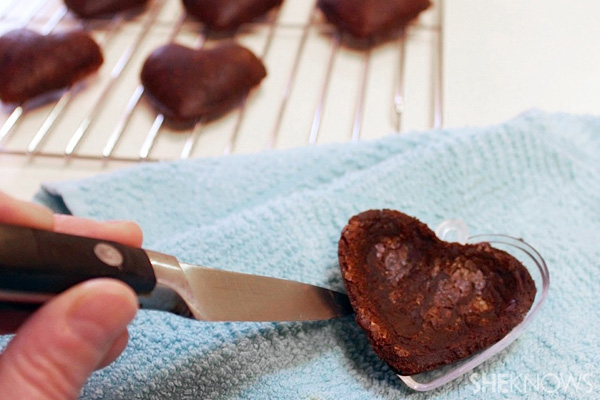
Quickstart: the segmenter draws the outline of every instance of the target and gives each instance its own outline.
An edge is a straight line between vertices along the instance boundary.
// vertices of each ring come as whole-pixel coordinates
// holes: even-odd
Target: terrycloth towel
[[[525,239],[543,255],[550,269],[551,286],[547,302],[522,337],[505,351],[462,378],[431,393],[417,393],[407,388],[371,350],[364,335],[351,316],[329,322],[291,323],[229,323],[199,322],[156,311],[140,311],[130,328],[131,340],[125,352],[113,365],[92,375],[81,396],[85,399],[194,399],[217,398],[268,399],[373,399],[424,398],[465,399],[509,397],[540,398],[600,398],[600,308],[598,304],[600,282],[600,117],[529,112],[502,125],[396,135],[373,141],[322,146],[256,154],[143,165],[84,180],[46,185],[37,200],[72,214],[100,219],[132,219],[143,227],[146,248],[174,254],[183,261],[219,268],[296,280],[343,291],[337,258],[337,243],[341,230],[351,216],[366,209],[391,208],[413,215],[433,227],[445,219],[460,218],[468,223],[471,233],[502,233]]]

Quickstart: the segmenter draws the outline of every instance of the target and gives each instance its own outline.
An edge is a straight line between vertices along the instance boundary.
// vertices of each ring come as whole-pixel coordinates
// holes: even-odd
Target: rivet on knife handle
[[[128,284],[139,294],[151,292],[157,283],[152,266],[144,250],[109,241],[88,238],[4,224],[0,224],[0,301],[29,302],[39,302],[45,298],[61,292],[78,283],[92,278],[107,277],[118,279]]]

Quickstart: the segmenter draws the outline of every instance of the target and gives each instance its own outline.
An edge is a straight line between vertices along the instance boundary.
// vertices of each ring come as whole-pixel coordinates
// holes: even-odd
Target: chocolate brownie
[[[512,256],[485,243],[463,245],[441,241],[425,224],[412,217],[394,210],[369,210],[353,217],[343,230],[338,249],[339,260],[344,282],[359,324],[364,330],[376,354],[401,375],[412,375],[458,361],[497,342],[521,322],[533,303],[536,292],[535,284],[526,268]]]
[[[27,29],[18,29],[7,33],[0,38],[0,99],[5,102],[22,102],[47,92],[67,87],[98,69],[103,62],[102,52],[97,44],[89,35],[82,31],[73,31],[48,35],[42,35]]]
[[[204,23],[213,30],[222,31],[235,29],[242,24],[250,21],[266,13],[273,8],[281,4],[283,0],[183,0],[183,3],[188,13]]]
[[[72,11],[81,17],[88,18],[112,14],[125,10],[140,7],[146,4],[149,0],[64,0],[65,5]]]
[[[368,38],[385,35],[403,28],[431,5],[430,0],[318,0],[318,6],[330,23],[358,38]]]
[[[174,121],[184,123],[194,121],[201,117],[212,118],[226,111],[240,102],[254,86],[258,85],[266,75],[266,70],[263,64],[250,50],[231,42],[220,45],[214,48],[201,50],[193,49],[176,44],[169,44],[155,50],[146,60],[141,71],[141,80],[152,103],[166,116]]]

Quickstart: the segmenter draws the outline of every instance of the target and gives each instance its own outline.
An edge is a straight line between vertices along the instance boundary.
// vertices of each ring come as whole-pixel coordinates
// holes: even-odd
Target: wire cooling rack
[[[205,30],[202,24],[187,16],[179,1],[153,0],[143,12],[122,13],[109,19],[83,20],[68,11],[60,0],[7,0],[0,4],[0,34],[12,29],[26,27],[45,34],[78,27],[91,33],[103,49],[105,62],[99,72],[66,90],[43,99],[17,105],[3,104],[0,109],[0,153],[37,157],[58,157],[125,161],[166,160],[258,151],[271,148],[285,148],[331,142],[354,141],[410,130],[442,126],[443,17],[442,0],[434,1],[432,7],[396,39],[362,49],[347,46],[343,35],[327,23],[313,1],[288,0],[261,20],[243,25],[232,38],[252,50],[266,65],[268,76],[236,109],[213,121],[201,121],[187,130],[174,130],[146,99],[138,76],[145,58],[157,47],[171,41],[195,47],[210,46],[223,38]]]

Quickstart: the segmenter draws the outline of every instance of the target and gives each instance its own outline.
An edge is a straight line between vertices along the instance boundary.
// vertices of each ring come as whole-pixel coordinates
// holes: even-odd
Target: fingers
[[[133,222],[127,221],[121,221],[101,222],[68,215],[57,215],[54,216],[53,226],[56,232],[71,234],[113,241],[135,247],[140,247],[142,243],[142,231],[140,227]]]
[[[32,316],[25,310],[1,310],[0,333],[12,332],[20,326],[17,334],[0,357],[0,386],[3,396],[10,398],[45,399],[57,398],[64,399],[75,399],[88,376],[94,369],[103,367],[114,361],[126,346],[128,339],[127,326],[137,311],[137,299],[130,287],[118,282],[104,279],[86,282],[67,291],[48,303]],[[0,222],[114,241],[137,247],[142,245],[142,233],[140,227],[132,222],[101,222],[65,215],[55,215],[46,207],[18,200],[0,192]]]
[[[15,199],[0,191],[0,223],[19,225],[40,229],[51,230],[58,232],[91,237],[99,239],[109,240],[136,247],[140,247],[142,243],[142,230],[135,222],[125,221],[100,222],[84,218],[67,215],[54,215],[50,209],[40,205]]]
[[[76,399],[87,378],[96,368],[106,365],[116,358],[123,349],[127,340],[127,325],[133,318],[137,309],[137,299],[132,290],[126,285],[117,281],[106,279],[96,279],[76,286],[46,304],[21,327],[0,358],[0,387],[5,398],[26,399]]]
[[[15,199],[0,191],[0,222],[10,224],[27,226],[28,227],[40,229],[51,230],[53,226],[53,214],[51,210],[43,206]]]

